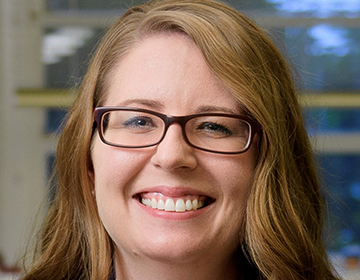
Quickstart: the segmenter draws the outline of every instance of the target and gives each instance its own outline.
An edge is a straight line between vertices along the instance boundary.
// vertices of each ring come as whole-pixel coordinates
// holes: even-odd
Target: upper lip
[[[134,197],[141,195],[143,193],[158,193],[164,196],[172,198],[180,197],[188,195],[199,196],[205,196],[214,200],[214,196],[201,190],[194,188],[182,186],[166,186],[160,185],[162,186],[155,186],[142,188],[141,190],[134,194],[133,198]]]

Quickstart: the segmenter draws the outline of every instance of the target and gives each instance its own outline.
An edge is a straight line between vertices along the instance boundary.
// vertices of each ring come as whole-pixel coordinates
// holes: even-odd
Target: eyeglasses
[[[249,117],[238,115],[218,113],[208,113],[196,114],[185,116],[170,116],[149,110],[143,109],[124,107],[97,107],[94,111],[94,117],[101,140],[105,143],[112,146],[126,148],[144,148],[153,146],[158,144],[163,140],[168,129],[171,124],[177,123],[181,125],[184,140],[192,147],[209,152],[225,154],[237,154],[245,152],[250,146],[254,135],[260,131],[260,125]]]

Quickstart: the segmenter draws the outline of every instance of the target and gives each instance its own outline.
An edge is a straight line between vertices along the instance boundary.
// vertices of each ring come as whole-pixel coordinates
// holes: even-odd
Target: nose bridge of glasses
[[[175,124],[179,124],[181,128],[182,132],[183,140],[184,138],[185,142],[189,144],[189,141],[186,134],[185,127],[186,124],[189,118],[188,116],[172,116],[168,115],[163,117],[163,121],[165,122],[165,125],[162,140],[166,137],[167,132],[171,125]]]
[[[167,128],[171,125],[177,123],[184,129],[186,123],[188,118],[187,116],[168,116],[170,115],[166,116],[165,123],[166,128]]]
[[[178,124],[182,127],[181,128],[183,135],[185,138],[186,140],[185,129],[185,125],[187,121],[188,117],[187,116],[183,117],[171,116],[168,115],[164,117],[163,120],[165,122],[164,137],[166,133],[170,126],[177,123]]]

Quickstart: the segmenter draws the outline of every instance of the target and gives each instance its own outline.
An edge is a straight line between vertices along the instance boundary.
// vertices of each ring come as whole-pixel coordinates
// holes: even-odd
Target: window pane
[[[310,108],[308,109],[304,109],[304,115],[306,119],[308,131],[313,135],[315,133],[341,133],[356,132],[360,132],[360,110],[356,109],[340,109],[318,108],[314,109]]]
[[[303,1],[295,0],[265,0],[269,3],[272,3],[275,9],[279,11],[282,15],[287,16],[296,15],[300,15],[308,17],[317,17],[324,18],[328,17],[337,16],[354,17],[359,14],[360,10],[360,0],[327,0],[323,1],[315,0],[301,0]]]
[[[360,244],[360,159],[360,155],[335,155],[327,154],[319,157],[318,159],[321,167],[324,171],[322,173],[324,182],[329,192],[329,211],[331,213],[327,229],[328,234],[326,235],[330,238],[328,246],[329,250],[334,250],[338,251],[347,246]]]
[[[69,5],[68,0],[47,0],[46,5],[48,10],[51,11],[64,10],[69,9]]]
[[[47,109],[46,110],[46,120],[45,124],[44,133],[47,134],[59,133],[61,128],[62,122],[63,122],[67,112],[67,110],[58,108],[49,108]]]
[[[293,63],[300,75],[302,80],[302,85],[305,90],[314,90],[331,91],[338,90],[347,91],[360,89],[360,78],[358,65],[360,60],[360,28],[345,28],[328,24],[322,24],[313,26],[308,28],[296,27],[289,27],[283,30],[278,30],[278,35],[286,47],[287,55]]]
[[[45,77],[45,83],[47,88],[72,88],[80,83],[87,69],[87,64],[90,58],[89,56],[103,33],[102,31],[90,28],[78,27],[62,27],[54,29],[52,28],[47,29],[43,38],[42,55],[42,59],[45,69],[44,73]]]
[[[54,201],[56,193],[56,187],[55,178],[53,177],[54,173],[53,174],[56,160],[55,157],[55,153],[51,152],[46,157],[46,172],[47,180],[49,183],[48,198],[48,202],[50,203]]]

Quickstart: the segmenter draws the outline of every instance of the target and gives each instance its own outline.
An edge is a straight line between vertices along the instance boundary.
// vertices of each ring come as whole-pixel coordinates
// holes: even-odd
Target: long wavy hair
[[[101,223],[92,193],[93,186],[88,174],[92,167],[90,153],[93,130],[93,108],[102,104],[114,69],[121,57],[130,52],[133,46],[152,34],[175,32],[186,34],[200,48],[210,69],[228,92],[260,123],[262,130],[259,142],[259,154],[245,216],[243,237],[239,249],[256,271],[258,279],[279,280],[309,280],[338,279],[332,272],[322,239],[323,217],[323,204],[311,147],[304,125],[290,68],[279,51],[263,30],[239,12],[222,3],[206,0],[162,0],[145,3],[130,9],[122,15],[105,36],[92,60],[75,102],[70,110],[58,145],[56,157],[56,177],[58,181],[58,190],[56,198],[49,210],[38,239],[33,260],[22,279],[78,279],[107,280],[111,271],[114,245]]]

